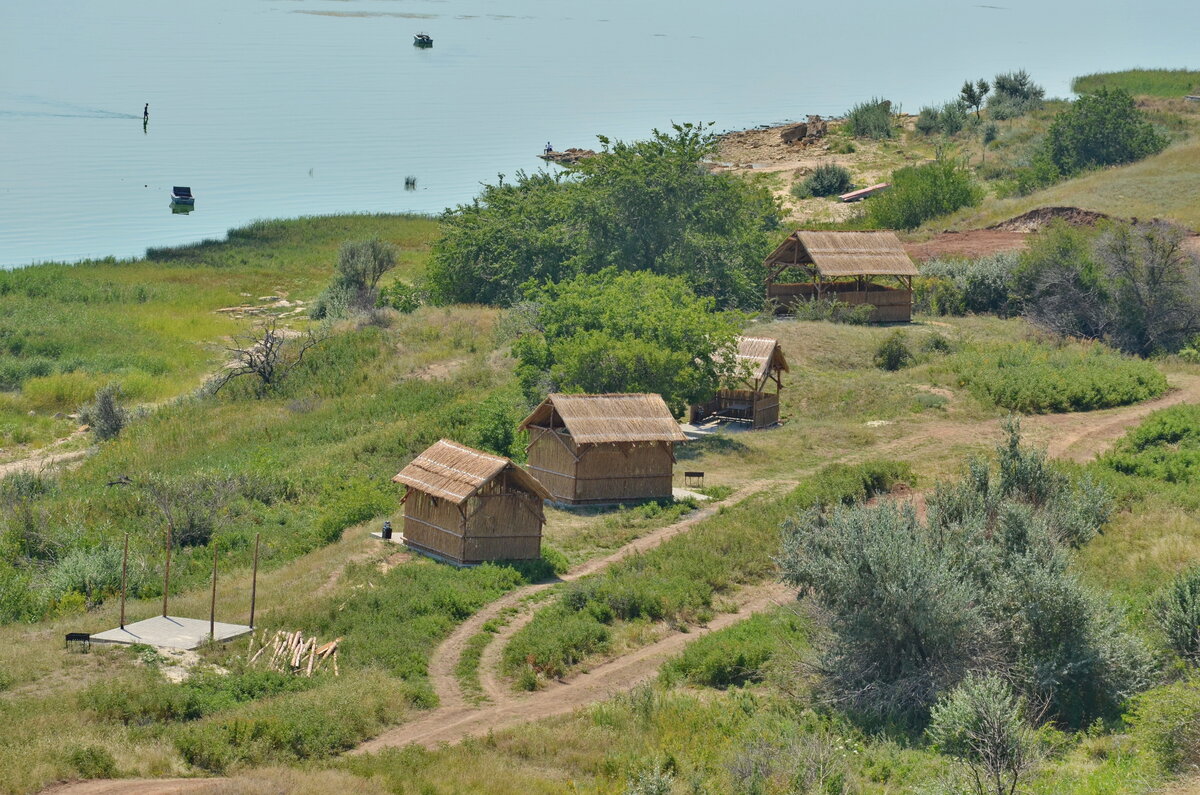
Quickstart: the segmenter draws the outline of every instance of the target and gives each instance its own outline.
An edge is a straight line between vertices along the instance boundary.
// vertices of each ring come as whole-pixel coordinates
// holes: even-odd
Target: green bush
[[[1046,144],[1046,155],[1060,174],[1071,175],[1086,169],[1131,162],[1161,151],[1169,143],[1165,137],[1156,132],[1129,94],[1121,89],[1101,88],[1094,93],[1083,96],[1055,118],[1049,129]]]
[[[1126,434],[1109,453],[1101,458],[1103,465],[1117,472],[1172,483],[1190,484],[1200,482],[1200,406],[1191,404],[1170,407],[1153,413],[1140,425]]]
[[[1152,606],[1152,615],[1166,637],[1169,648],[1193,666],[1200,666],[1200,567],[1194,567],[1181,573],[1167,586],[1157,594]]]
[[[967,388],[979,399],[1010,410],[1026,413],[1042,413],[1092,410],[1136,403],[1163,394],[1167,387],[1166,378],[1153,364],[1121,355],[1097,345],[1066,345],[1057,349],[1028,343],[1015,343],[1007,345],[967,348],[947,360],[947,365],[957,376],[959,385]]]
[[[804,193],[811,196],[822,197],[841,194],[847,192],[852,185],[852,178],[850,172],[845,168],[834,163],[825,163],[817,166],[812,173],[800,184]]]
[[[1181,772],[1195,769],[1200,763],[1200,680],[1193,678],[1165,685],[1146,692],[1136,698],[1126,718],[1131,726],[1131,734],[1137,745],[1155,754],[1168,771]]]
[[[425,297],[422,291],[413,286],[401,281],[396,281],[379,289],[378,306],[382,307],[389,307],[405,314],[411,313],[426,303]]]
[[[851,135],[856,137],[880,139],[890,138],[895,134],[892,103],[888,99],[874,98],[869,101],[857,104],[847,113],[846,126]]]
[[[102,388],[96,392],[94,403],[81,408],[79,412],[81,422],[90,426],[92,434],[97,441],[104,441],[116,438],[128,423],[129,419],[128,412],[117,404],[117,399],[121,393],[120,385],[112,384]]]
[[[100,746],[82,746],[71,749],[67,755],[67,761],[83,779],[105,779],[118,777],[116,762],[110,752]]]
[[[364,522],[397,509],[397,499],[395,493],[376,482],[356,479],[347,482],[338,490],[328,495],[324,501],[325,506],[318,524],[322,543],[330,543],[338,539],[345,528]]]
[[[976,185],[967,171],[951,161],[947,160],[902,168],[892,174],[890,189],[870,198],[866,218],[876,227],[894,229],[913,229],[926,221],[952,212],[963,207],[977,205],[982,199],[982,190]]]
[[[920,312],[938,315],[994,314],[1004,318],[1018,313],[1019,305],[1015,297],[1015,274],[1019,264],[1019,256],[1014,252],[1004,252],[969,260],[930,260],[921,266],[922,277],[914,282],[914,309]]]
[[[1045,93],[1044,89],[1032,81],[1031,77],[1023,69],[1016,72],[999,74],[995,78],[993,82],[994,91],[988,99],[987,106],[990,118],[996,120],[1005,120],[1019,117],[1041,108]]]
[[[883,370],[894,371],[901,369],[911,363],[914,357],[908,346],[907,337],[903,331],[895,331],[886,337],[876,349],[873,359],[876,366]]]
[[[854,325],[865,325],[869,323],[873,308],[869,305],[864,304],[854,305],[848,304],[832,299],[823,299],[819,300],[815,299],[797,302],[791,307],[790,312],[796,320],[809,321],[821,321]]]
[[[702,687],[725,688],[763,681],[768,663],[779,654],[790,655],[807,640],[807,623],[794,613],[785,610],[769,614],[757,614],[728,628],[704,636],[690,643],[679,657],[666,663],[660,671],[660,679],[667,684],[680,682]]]

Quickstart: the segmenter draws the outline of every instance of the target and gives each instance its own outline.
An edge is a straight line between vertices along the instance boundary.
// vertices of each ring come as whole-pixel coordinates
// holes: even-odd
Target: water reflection
[[[194,204],[182,204],[172,201],[169,205],[173,214],[190,214],[195,210]]]

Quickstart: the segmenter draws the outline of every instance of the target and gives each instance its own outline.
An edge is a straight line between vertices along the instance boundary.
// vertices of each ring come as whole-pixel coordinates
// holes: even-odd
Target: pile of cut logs
[[[253,652],[250,658],[250,664],[254,666],[262,657],[262,665],[269,670],[311,677],[314,672],[319,672],[323,664],[330,662],[335,676],[340,676],[337,657],[341,637],[319,646],[316,636],[306,638],[302,631],[288,632],[280,630],[268,641],[264,631],[258,642],[260,647],[254,652],[255,637],[251,635],[249,653]]]

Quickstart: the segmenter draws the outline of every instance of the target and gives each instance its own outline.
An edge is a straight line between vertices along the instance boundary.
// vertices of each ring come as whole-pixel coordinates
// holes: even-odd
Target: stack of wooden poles
[[[262,658],[265,669],[310,677],[316,672],[320,671],[323,664],[330,663],[335,677],[340,675],[337,657],[340,637],[319,646],[317,636],[305,637],[303,631],[288,632],[280,630],[268,641],[264,631],[258,642],[259,648],[255,653],[255,636],[251,635],[249,653],[253,651],[249,661],[252,666]]]

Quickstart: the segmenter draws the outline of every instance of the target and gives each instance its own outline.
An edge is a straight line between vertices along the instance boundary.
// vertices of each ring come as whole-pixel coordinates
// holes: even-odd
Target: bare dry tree
[[[323,342],[325,337],[309,329],[303,333],[278,328],[278,318],[271,317],[254,324],[246,333],[233,336],[231,344],[225,348],[232,356],[223,372],[216,377],[213,387],[214,394],[234,379],[245,376],[253,376],[257,381],[255,391],[256,397],[262,397],[285,379],[302,361],[306,353]]]

